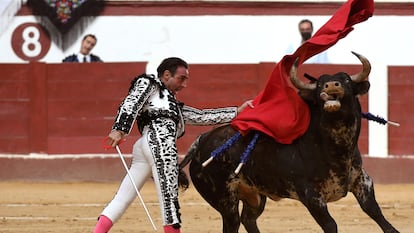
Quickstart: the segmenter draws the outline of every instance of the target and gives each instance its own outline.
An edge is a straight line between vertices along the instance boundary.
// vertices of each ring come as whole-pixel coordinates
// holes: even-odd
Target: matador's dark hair
[[[157,73],[158,77],[161,77],[166,70],[170,71],[172,75],[174,75],[178,67],[186,67],[184,68],[188,69],[188,64],[183,59],[176,57],[171,57],[164,59],[158,67],[157,69]]]

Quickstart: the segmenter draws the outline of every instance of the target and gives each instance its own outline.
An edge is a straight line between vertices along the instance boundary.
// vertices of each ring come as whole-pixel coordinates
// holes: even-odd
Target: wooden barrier
[[[131,81],[136,75],[144,72],[146,62],[131,63],[56,64],[35,63],[25,64],[0,64],[0,154],[7,155],[0,157],[0,179],[5,180],[71,181],[118,181],[125,173],[117,157],[109,156],[96,156],[96,154],[115,154],[114,150],[104,151],[101,145],[102,140],[108,133],[112,125],[118,106],[127,93]],[[177,95],[187,105],[202,108],[212,108],[232,105],[236,106],[248,99],[254,98],[264,87],[275,63],[262,63],[258,64],[190,64],[190,72],[189,87]],[[390,118],[401,123],[404,127],[389,127],[390,146],[389,151],[396,158],[363,158],[366,169],[373,176],[377,183],[405,183],[414,182],[411,169],[414,160],[400,155],[413,155],[414,143],[409,143],[413,134],[412,120],[413,112],[413,93],[409,90],[413,87],[414,81],[409,75],[414,71],[414,67],[389,67]],[[360,65],[304,65],[299,68],[299,77],[306,72],[316,77],[323,73],[333,74],[339,71],[355,73],[360,70]],[[196,136],[216,126],[187,126],[185,135],[178,140],[179,153],[184,155]],[[366,155],[368,148],[368,132],[367,121],[363,119],[359,145],[362,153]],[[125,156],[132,152],[132,145],[139,136],[135,126],[126,143],[121,146]],[[360,98],[363,111],[368,111],[368,95]],[[44,153],[43,157],[29,156],[30,153]],[[62,154],[74,154],[66,157]],[[95,154],[90,156],[84,154]]]
[[[138,62],[136,63],[90,63],[86,64],[78,63],[50,64],[41,63],[19,64],[0,64],[0,70],[2,74],[1,80],[0,105],[2,112],[0,116],[0,129],[2,137],[0,139],[0,153],[23,154],[33,153],[62,154],[105,153],[102,149],[101,142],[110,130],[119,104],[127,93],[131,80],[138,74],[145,72],[146,62]]]
[[[393,155],[414,155],[414,150],[413,140],[414,134],[414,93],[412,90],[414,86],[414,67],[402,66],[388,66],[389,94],[389,119],[400,123],[401,127],[389,127],[389,152]]]
[[[38,63],[22,64],[0,64],[1,77],[0,82],[0,106],[2,114],[0,116],[0,153],[23,154],[34,153],[61,154],[108,153],[102,150],[101,141],[107,134],[112,124],[118,105],[127,93],[130,82],[136,75],[144,72],[146,62],[135,63],[101,63],[81,64],[77,63],[53,64]],[[240,104],[245,100],[253,98],[262,90],[275,63],[262,63],[258,64],[191,64],[189,86],[177,97],[186,104],[199,108],[220,107]],[[410,87],[414,83],[409,77],[412,67],[390,67],[390,118],[409,126],[413,109],[407,107],[406,103],[412,101]],[[398,128],[390,128],[390,155],[410,155],[414,150],[414,145],[407,142],[413,134],[413,127],[402,127]],[[308,73],[316,77],[324,73],[332,74],[341,71],[352,73],[360,71],[360,65],[307,65],[300,66],[299,74]],[[214,127],[187,126],[185,136],[178,141],[179,152],[184,153],[198,135]],[[367,121],[363,120],[359,144],[362,153],[366,154],[368,150],[368,132]],[[130,153],[132,144],[138,136],[137,130],[135,128],[124,147]],[[360,97],[363,111],[368,111],[368,95]]]

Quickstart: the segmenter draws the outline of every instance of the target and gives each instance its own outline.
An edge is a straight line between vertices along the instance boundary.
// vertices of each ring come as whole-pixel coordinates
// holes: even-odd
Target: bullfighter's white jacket
[[[119,107],[117,116],[112,129],[119,130],[129,134],[136,118],[139,130],[142,133],[143,128],[149,124],[153,119],[160,118],[169,118],[174,120],[177,125],[177,137],[182,136],[185,129],[184,124],[201,125],[210,125],[230,122],[237,114],[237,107],[230,107],[211,109],[199,109],[184,105],[180,102],[176,100],[175,96],[168,90],[160,80],[153,75],[144,74],[139,76],[132,81],[128,96],[124,100]]]

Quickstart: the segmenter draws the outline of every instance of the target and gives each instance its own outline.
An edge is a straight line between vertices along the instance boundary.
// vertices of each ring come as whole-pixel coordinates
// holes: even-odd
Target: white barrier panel
[[[373,59],[372,64],[372,69],[370,74],[369,79],[371,86],[369,92],[369,99],[368,103],[369,107],[369,112],[375,115],[378,115],[388,120],[388,70],[386,65],[380,62],[375,62]],[[369,140],[368,155],[372,157],[388,157],[388,125],[383,125],[373,121],[369,121],[368,125],[369,133]]]

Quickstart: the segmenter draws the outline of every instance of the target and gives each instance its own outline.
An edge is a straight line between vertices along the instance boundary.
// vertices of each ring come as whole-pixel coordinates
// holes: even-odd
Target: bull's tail
[[[179,165],[179,171],[178,182],[179,188],[181,188],[184,192],[189,186],[189,180],[186,173],[182,170],[183,168],[189,164],[194,157],[196,153],[196,150],[198,146],[200,140],[203,135],[203,134],[196,139],[190,147],[186,155]]]

